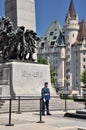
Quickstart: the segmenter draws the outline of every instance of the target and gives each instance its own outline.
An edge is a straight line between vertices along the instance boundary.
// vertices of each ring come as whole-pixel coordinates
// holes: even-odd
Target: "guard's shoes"
[[[44,112],[43,114],[42,112],[42,116],[45,116]]]
[[[51,113],[47,113],[47,115],[53,115]]]

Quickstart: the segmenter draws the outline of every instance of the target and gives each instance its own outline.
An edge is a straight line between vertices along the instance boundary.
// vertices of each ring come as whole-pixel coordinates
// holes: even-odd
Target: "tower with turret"
[[[68,12],[65,20],[64,31],[64,35],[66,47],[66,71],[65,78],[66,84],[70,89],[71,91],[73,86],[72,87],[73,78],[72,80],[73,67],[73,63],[72,65],[73,61],[72,54],[71,48],[72,50],[72,45],[76,42],[78,34],[79,28],[78,19],[78,15],[75,10],[74,5],[74,4],[73,0],[71,0]]]
[[[78,19],[78,15],[75,10],[73,0],[71,0],[71,1],[68,13],[67,14],[65,21],[64,31],[65,35],[65,42],[66,44],[70,43],[70,45],[74,43],[76,41],[79,29]]]

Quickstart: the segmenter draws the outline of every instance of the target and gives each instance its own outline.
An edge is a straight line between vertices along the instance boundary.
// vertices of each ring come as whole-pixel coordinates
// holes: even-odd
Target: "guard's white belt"
[[[47,93],[43,94],[46,95],[50,95]]]

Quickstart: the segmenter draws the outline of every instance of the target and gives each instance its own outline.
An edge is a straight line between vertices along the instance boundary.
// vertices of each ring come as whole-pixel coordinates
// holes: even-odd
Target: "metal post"
[[[85,105],[84,109],[86,109],[86,99],[85,101]]]
[[[13,126],[15,125],[11,123],[11,119],[12,115],[11,117],[12,111],[11,112],[12,108],[12,99],[10,97],[9,102],[9,123],[5,125],[8,126]]]
[[[42,98],[40,98],[40,121],[36,122],[39,123],[44,123],[44,121],[42,121]]]
[[[21,110],[20,104],[21,106],[20,101],[20,95],[18,98],[18,110],[16,114],[21,114],[20,108]]]
[[[84,105],[85,105],[84,109],[86,109],[86,94],[84,97],[85,101]]]
[[[67,101],[65,97],[65,111],[67,111]]]

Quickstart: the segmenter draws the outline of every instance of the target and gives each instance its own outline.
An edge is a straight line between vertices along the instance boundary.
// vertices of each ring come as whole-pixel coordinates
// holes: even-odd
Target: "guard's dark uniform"
[[[43,87],[41,91],[42,99],[42,114],[46,113],[45,112],[45,108],[46,106],[47,114],[49,114],[49,104],[50,96],[50,92],[49,88],[44,87],[44,89]]]

